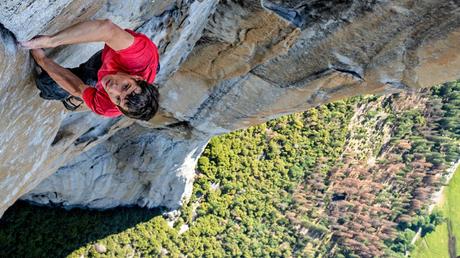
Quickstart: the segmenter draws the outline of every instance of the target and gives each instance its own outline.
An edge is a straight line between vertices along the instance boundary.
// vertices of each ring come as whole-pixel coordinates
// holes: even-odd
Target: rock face
[[[42,204],[58,203],[70,207],[76,206],[80,207],[105,208],[123,205],[134,205],[153,207],[160,206],[177,207],[183,197],[191,194],[195,163],[207,142],[208,138],[201,135],[184,134],[188,129],[180,126],[166,131],[155,131],[135,124],[121,130],[116,134],[90,150],[84,155],[79,155],[68,165],[60,168],[57,173],[45,180],[29,194],[24,198]],[[63,186],[67,186],[65,191],[61,191]]]
[[[320,104],[364,93],[387,93],[429,86],[460,77],[460,2],[447,0],[401,1],[282,1],[274,0],[250,1],[185,0],[149,1],[113,1],[63,0],[46,2],[29,0],[25,1],[9,1],[0,3],[0,105],[0,215],[19,198],[43,204],[55,204],[71,207],[107,208],[120,205],[159,206],[178,208],[191,192],[196,161],[210,137],[267,121],[285,114],[301,111]],[[33,64],[27,51],[17,47],[14,39],[25,40],[37,34],[49,34],[79,21],[91,18],[109,18],[123,27],[133,28],[148,35],[159,46],[162,68],[156,80],[161,84],[160,113],[149,122],[138,122],[125,118],[105,119],[86,111],[70,113],[63,110],[61,104],[40,99],[34,84]],[[61,47],[49,53],[65,67],[77,66],[101,48],[101,43]]]

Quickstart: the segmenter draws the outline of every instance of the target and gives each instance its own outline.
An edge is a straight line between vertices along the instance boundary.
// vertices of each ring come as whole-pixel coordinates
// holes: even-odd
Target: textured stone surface
[[[364,93],[386,93],[429,86],[460,77],[460,5],[458,1],[437,0],[409,1],[280,1],[276,0],[220,1],[120,1],[8,1],[0,3],[0,22],[4,27],[0,43],[1,104],[0,159],[0,195],[1,199],[0,214],[24,193],[24,199],[44,204],[57,204],[69,207],[109,208],[120,205],[159,206],[176,208],[190,195],[196,160],[210,137],[263,122],[281,115],[304,110],[323,103]],[[19,39],[27,39],[36,34],[52,33],[75,22],[89,18],[109,18],[124,27],[133,28],[146,34],[159,45],[162,69],[156,80],[161,83],[160,113],[149,122],[135,122],[129,119],[103,119],[87,112],[65,113],[59,103],[41,101],[32,82],[32,67],[27,53],[15,46],[11,32]],[[49,52],[62,65],[71,66],[79,64],[100,48],[100,43],[61,47]],[[47,11],[36,11],[44,4]]]
[[[0,23],[10,27],[2,30],[0,49],[2,57],[0,68],[2,83],[0,98],[2,102],[1,117],[1,157],[0,184],[2,184],[0,214],[22,195],[31,190],[45,178],[57,171],[59,167],[64,166],[81,155],[88,156],[86,152],[112,136],[119,130],[132,125],[134,121],[125,118],[119,119],[105,119],[88,112],[69,113],[64,111],[60,103],[41,100],[33,82],[33,68],[28,52],[18,48],[10,30],[20,39],[28,39],[31,35],[52,33],[52,30],[48,31],[49,23],[46,19],[47,12],[31,12],[22,6],[22,2],[5,2],[0,10]],[[165,46],[181,48],[184,44],[192,48],[200,36],[210,14],[216,6],[217,1],[164,1],[154,4],[150,1],[133,1],[135,5],[122,1],[112,1],[95,6],[99,10],[87,9],[72,2],[65,8],[72,8],[68,12],[56,14],[54,20],[68,20],[68,23],[61,23],[60,29],[79,20],[73,17],[109,18],[122,26],[136,29],[152,20],[155,21],[169,19],[169,22],[148,30],[138,29],[150,36],[158,43],[162,53],[162,58],[175,57],[180,59],[163,65],[162,71],[174,71],[183,62],[190,51],[168,52]],[[102,46],[98,44],[85,44],[60,48],[51,51],[51,55],[62,64],[66,66],[75,66],[84,61]],[[28,34],[23,31],[24,23],[11,21],[11,17],[3,14],[10,9],[4,7],[11,4],[20,6],[16,8],[16,16],[34,14],[44,23],[38,25]],[[160,127],[179,122],[163,112],[148,127]],[[184,192],[190,192],[191,183],[183,186],[182,191],[175,201],[171,201],[170,207],[177,207]],[[184,30],[188,31],[189,36],[185,41],[180,36]],[[133,12],[136,6],[144,8],[145,12]],[[189,16],[189,9],[194,9],[195,16]],[[197,13],[196,8],[204,8],[203,12]],[[207,138],[202,138],[202,145],[206,144]],[[167,36],[172,37],[162,42],[160,41]],[[178,182],[187,182],[177,177]],[[68,192],[65,188],[59,191]],[[151,13],[145,18],[146,12]],[[189,181],[194,177],[189,177]]]
[[[169,130],[152,130],[137,125],[133,125],[124,129],[112,137],[71,161],[69,165],[60,168],[56,174],[45,180],[31,192],[27,195],[26,199],[43,204],[61,204],[68,207],[108,208],[123,205],[135,205],[153,207],[162,206],[177,208],[181,203],[183,195],[187,196],[191,194],[195,163],[209,139],[200,133],[191,131],[187,128],[179,126]],[[66,186],[66,191],[62,191],[63,186]]]
[[[0,206],[3,210],[19,197],[31,189],[38,183],[39,177],[47,177],[40,170],[41,164],[49,158],[49,147],[58,129],[57,125],[64,114],[55,103],[41,101],[37,99],[37,93],[32,82],[30,60],[26,51],[17,48],[14,39],[10,33],[3,28],[0,28],[0,107],[0,115],[1,119],[0,128],[0,187],[1,191]],[[17,104],[16,97],[21,99],[21,105]]]

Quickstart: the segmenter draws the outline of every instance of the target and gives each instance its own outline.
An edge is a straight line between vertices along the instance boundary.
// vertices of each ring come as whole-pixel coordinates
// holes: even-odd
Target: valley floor
[[[447,219],[448,218],[452,223],[453,234],[456,236],[457,255],[460,255],[460,178],[460,168],[458,168],[454,175],[447,188],[445,189],[443,201],[439,206],[439,208]],[[448,231],[447,222],[446,222],[436,227],[435,231],[427,235],[416,243],[416,247],[411,256],[417,258],[440,258],[449,257],[448,246]]]

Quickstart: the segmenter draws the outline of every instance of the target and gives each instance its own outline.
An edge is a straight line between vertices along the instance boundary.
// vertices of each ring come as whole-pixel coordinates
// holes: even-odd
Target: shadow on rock
[[[38,207],[19,200],[16,204],[9,208],[0,221],[0,257],[64,257],[82,246],[110,235],[115,234],[136,226],[137,224],[148,221],[157,216],[161,216],[162,212],[160,209],[150,210],[138,208],[119,208],[103,211],[75,209],[68,211],[61,208]]]

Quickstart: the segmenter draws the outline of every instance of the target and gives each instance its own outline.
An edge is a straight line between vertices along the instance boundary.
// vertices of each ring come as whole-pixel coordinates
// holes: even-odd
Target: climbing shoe
[[[62,102],[64,106],[67,110],[74,111],[80,107],[83,102],[83,101],[81,98],[73,96],[70,96],[63,100],[62,101]]]

